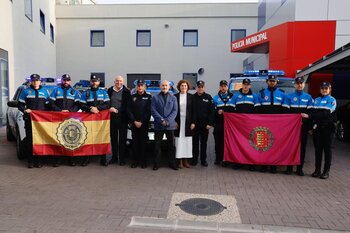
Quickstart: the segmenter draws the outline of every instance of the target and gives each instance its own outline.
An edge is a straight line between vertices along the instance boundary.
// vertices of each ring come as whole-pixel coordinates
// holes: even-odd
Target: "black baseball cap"
[[[219,85],[222,86],[222,85],[226,85],[227,87],[228,84],[226,80],[221,80]]]
[[[331,86],[332,85],[328,82],[322,82],[320,86],[322,89],[322,87],[326,87],[330,88]]]
[[[139,80],[137,80],[137,85],[144,85],[145,83],[145,81],[141,79]]]
[[[197,81],[196,84],[198,86],[203,86],[201,87],[205,86],[205,82],[201,80]]]
[[[95,75],[92,74],[90,77],[90,80],[93,81],[100,81],[100,78]]]
[[[305,79],[304,81],[304,78],[300,77],[296,77],[298,78],[295,78],[294,82],[295,80],[295,83],[304,83]]]
[[[247,85],[251,84],[251,80],[249,78],[245,78],[242,80],[242,84],[246,84]]]
[[[71,78],[69,74],[65,74],[63,75],[62,75],[61,79],[62,77],[62,81],[63,80],[71,81]]]
[[[278,76],[276,75],[268,75],[267,81],[268,80],[276,80],[277,81],[278,80]]]
[[[30,80],[33,81],[38,81],[39,80],[40,82],[40,75],[36,74],[32,74],[31,76],[30,74]]]

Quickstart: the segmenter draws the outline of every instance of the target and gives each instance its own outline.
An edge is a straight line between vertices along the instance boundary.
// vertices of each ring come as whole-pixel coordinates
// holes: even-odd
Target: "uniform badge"
[[[333,106],[337,103],[333,101],[331,104]]]
[[[133,102],[135,102],[137,98],[135,97],[133,97]]]
[[[63,146],[65,148],[69,150],[73,151],[81,147],[85,142],[87,138],[87,129],[85,125],[82,121],[72,118],[70,118],[60,123],[56,130],[56,134],[59,144]]]
[[[57,95],[60,95],[60,91],[57,91]]]
[[[263,98],[267,101],[268,100],[268,96],[266,96]]]
[[[238,98],[242,98],[242,95],[239,95]]]
[[[264,152],[269,150],[273,144],[274,142],[274,140],[272,132],[266,127],[258,126],[253,129],[250,134],[249,139],[250,144],[255,150]]]
[[[293,100],[295,103],[297,101],[297,97],[294,97]]]
[[[32,91],[30,90],[29,89],[28,94],[32,94]]]

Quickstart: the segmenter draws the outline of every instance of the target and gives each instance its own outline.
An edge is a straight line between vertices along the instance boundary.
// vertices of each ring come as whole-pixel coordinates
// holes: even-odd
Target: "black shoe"
[[[221,163],[222,168],[223,167],[227,167],[228,165],[228,163],[223,161]]]
[[[276,166],[271,166],[270,171],[270,173],[274,174],[277,173],[277,169]]]
[[[141,166],[142,170],[143,169],[147,168],[147,164],[146,163],[142,163]]]
[[[102,166],[106,166],[107,167],[108,166],[108,162],[106,161],[101,161],[100,164]]]
[[[84,167],[88,165],[89,161],[89,157],[85,158],[84,157],[83,163],[82,161],[81,166],[83,166]]]
[[[314,177],[320,177],[321,176],[321,172],[319,171],[314,171],[311,176]]]
[[[74,162],[70,162],[70,166],[74,167],[75,165],[76,167],[76,163]]]
[[[208,167],[208,163],[206,161],[202,161],[201,164],[202,166],[207,167]]]
[[[174,170],[178,170],[177,166],[172,164],[173,165],[169,165],[169,169],[170,168]]]
[[[193,159],[190,163],[191,166],[196,166],[198,162],[199,161],[195,161]]]
[[[40,162],[38,162],[35,166],[38,168],[42,168],[43,166],[44,165]]]
[[[29,164],[28,162],[28,168],[34,168],[34,164],[30,162]]]
[[[138,165],[138,163],[132,163],[130,167],[132,168],[136,168]]]
[[[329,178],[329,172],[323,172],[321,176],[320,175],[320,179],[325,179]]]
[[[305,175],[303,171],[302,170],[298,170],[300,171],[297,171],[297,175],[302,176],[304,176]]]
[[[159,169],[159,166],[156,164],[155,163],[152,169],[155,171]]]
[[[264,173],[267,172],[267,167],[265,166],[261,166],[260,171],[260,172]]]
[[[292,174],[293,170],[293,168],[289,166],[288,165],[286,172],[285,170],[285,174],[289,175]]]
[[[240,168],[240,165],[238,164],[233,164],[232,167],[232,169],[237,170],[241,169]]]
[[[249,171],[255,171],[255,167],[251,165],[249,167]]]
[[[119,165],[122,166],[124,166],[126,164],[125,161],[120,161]]]
[[[114,158],[113,158],[109,161],[109,165],[110,164],[118,163],[118,160]]]
[[[215,161],[214,164],[216,165],[220,165],[222,163],[219,161]]]

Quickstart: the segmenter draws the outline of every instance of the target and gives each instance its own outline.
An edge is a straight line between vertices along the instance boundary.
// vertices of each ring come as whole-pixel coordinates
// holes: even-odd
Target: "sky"
[[[96,0],[94,1],[98,3],[97,4],[127,4],[146,3],[214,3],[233,2],[257,2],[260,0]]]

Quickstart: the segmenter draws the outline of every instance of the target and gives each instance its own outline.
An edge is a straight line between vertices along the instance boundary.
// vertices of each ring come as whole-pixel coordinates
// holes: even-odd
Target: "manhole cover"
[[[216,201],[210,199],[202,198],[191,198],[183,201],[179,204],[175,204],[178,206],[184,211],[187,213],[194,215],[206,216],[215,215],[221,213],[227,207],[225,207],[220,203]]]

